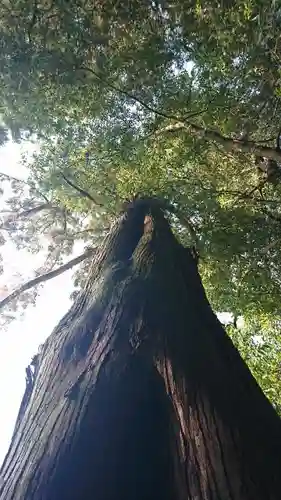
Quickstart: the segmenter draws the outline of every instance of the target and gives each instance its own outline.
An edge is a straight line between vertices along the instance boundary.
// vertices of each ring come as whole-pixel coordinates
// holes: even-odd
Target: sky
[[[25,388],[25,369],[38,349],[70,306],[69,296],[72,290],[72,271],[70,270],[45,284],[36,302],[36,306],[29,307],[22,320],[14,320],[7,330],[0,331],[0,390],[1,400],[0,425],[0,465],[4,459],[9,445],[18,411]],[[34,256],[23,250],[18,251],[11,245],[0,248],[4,258],[4,275],[0,276],[0,288],[5,285],[7,280],[11,282],[18,273],[28,277],[34,268],[42,262],[43,256],[39,255]],[[26,172],[20,162],[21,146],[11,142],[4,147],[0,148],[0,172],[12,175],[18,178],[26,178]]]

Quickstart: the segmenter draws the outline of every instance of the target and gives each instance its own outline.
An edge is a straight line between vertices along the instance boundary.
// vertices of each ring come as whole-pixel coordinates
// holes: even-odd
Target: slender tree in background
[[[85,289],[46,342],[34,363],[34,371],[27,371],[28,382],[11,445],[2,469],[1,500],[89,500],[167,499],[172,500],[276,500],[280,498],[281,484],[280,467],[281,445],[281,428],[279,418],[263,394],[210,308],[199,277],[196,259],[192,251],[182,246],[174,236],[164,215],[165,205],[154,199],[138,199],[128,205],[109,233],[93,262]]]

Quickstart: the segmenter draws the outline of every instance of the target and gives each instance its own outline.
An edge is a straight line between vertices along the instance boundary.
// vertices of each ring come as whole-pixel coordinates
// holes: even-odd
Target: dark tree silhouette
[[[0,492],[1,500],[208,500],[276,500],[280,498],[281,486],[280,461],[281,453],[281,430],[279,418],[263,394],[211,309],[204,292],[193,253],[179,244],[171,231],[159,201],[142,199],[128,205],[106,238],[89,271],[89,279],[84,291],[47,340],[27,374],[27,385],[10,447],[2,468]]]

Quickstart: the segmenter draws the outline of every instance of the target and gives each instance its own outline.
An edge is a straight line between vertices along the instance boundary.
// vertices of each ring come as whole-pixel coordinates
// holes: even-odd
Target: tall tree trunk
[[[281,428],[279,418],[263,394],[214,314],[206,298],[192,253],[181,246],[173,235],[161,209],[154,200],[139,200],[130,205],[111,230],[93,263],[85,290],[48,339],[39,355],[34,373],[28,372],[27,385],[11,445],[2,468],[0,492],[1,500],[255,500],[278,500],[281,494]]]

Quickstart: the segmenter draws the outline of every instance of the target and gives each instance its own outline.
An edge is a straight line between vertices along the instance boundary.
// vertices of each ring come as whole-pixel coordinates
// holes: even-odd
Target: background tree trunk
[[[139,500],[276,500],[280,498],[281,476],[280,472],[281,430],[279,418],[261,391],[212,311],[206,298],[192,253],[180,245],[174,237],[159,205],[153,200],[139,200],[130,205],[111,230],[93,263],[85,290],[48,339],[38,356],[33,373],[27,372],[27,385],[11,444],[2,468],[0,492],[0,500]]]

